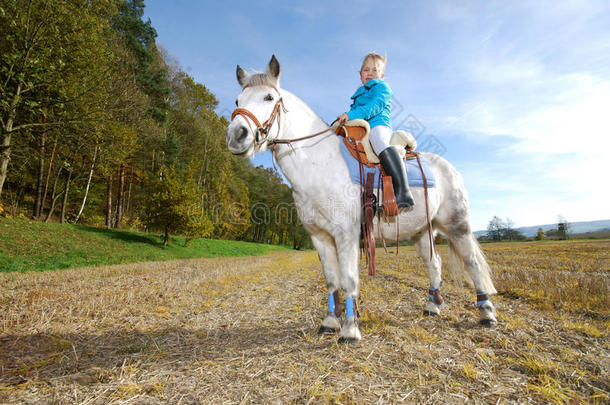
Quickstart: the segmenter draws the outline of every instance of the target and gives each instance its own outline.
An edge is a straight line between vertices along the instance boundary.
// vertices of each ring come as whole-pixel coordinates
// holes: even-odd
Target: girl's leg
[[[380,125],[371,129],[369,136],[370,142],[374,152],[378,155],[383,151],[390,146],[390,141],[392,134],[391,128],[381,125]]]
[[[382,126],[376,126],[371,130],[370,137],[371,144],[374,150],[378,155],[381,163],[385,172],[392,177],[392,182],[396,201],[398,208],[411,208],[414,204],[414,200],[409,188],[407,175],[404,161],[395,147],[389,146],[390,139],[393,131],[388,127]]]

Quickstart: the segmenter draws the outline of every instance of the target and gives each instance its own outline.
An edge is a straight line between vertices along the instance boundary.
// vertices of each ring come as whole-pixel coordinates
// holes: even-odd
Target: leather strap
[[[406,155],[412,156],[414,155],[417,160],[422,176],[424,188],[425,200],[426,214],[427,226],[429,235],[430,249],[430,260],[432,260],[435,249],[434,238],[433,240],[432,230],[429,212],[428,191],[428,187],[426,175],[421,162],[420,157],[418,152],[410,152]]]
[[[339,318],[342,314],[343,310],[340,297],[340,293],[339,290],[335,290],[333,293],[334,300],[335,304],[335,316]]]
[[[431,299],[436,305],[440,305],[444,303],[444,299],[443,299],[439,289],[438,288],[436,289],[429,289],[429,295]]]
[[[363,223],[364,237],[364,246],[365,246],[368,268],[368,272],[369,276],[375,276],[375,242],[373,220],[374,213],[373,206],[374,173],[370,172],[367,175],[365,190],[365,198]]]
[[[489,295],[488,295],[484,293],[477,293],[477,302],[479,302],[489,300]]]
[[[392,217],[398,215],[398,208],[393,187],[392,177],[387,175],[382,178],[383,188],[383,200],[384,214],[389,217]]]
[[[294,142],[300,141],[312,138],[320,135],[327,132],[331,131],[330,127],[329,129],[324,130],[313,134],[298,138],[274,140],[270,141],[270,144],[290,144]]]

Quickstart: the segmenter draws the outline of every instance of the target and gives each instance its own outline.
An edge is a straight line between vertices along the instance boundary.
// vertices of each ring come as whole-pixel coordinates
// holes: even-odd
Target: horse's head
[[[238,65],[237,70],[237,79],[242,89],[236,100],[237,107],[232,116],[232,120],[227,129],[227,142],[228,148],[231,153],[245,157],[249,157],[258,152],[266,149],[269,137],[276,139],[280,134],[280,116],[284,109],[279,87],[280,66],[278,61],[273,55],[265,73],[249,74]]]

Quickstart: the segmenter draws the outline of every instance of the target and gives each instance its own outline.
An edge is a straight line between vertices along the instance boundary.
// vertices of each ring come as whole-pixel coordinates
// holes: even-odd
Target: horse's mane
[[[255,71],[246,77],[246,81],[242,86],[244,89],[247,85],[249,87],[260,86],[269,86],[278,90],[279,92],[279,81],[270,76],[265,72]],[[282,95],[285,96],[290,95],[295,100],[297,100],[308,113],[311,116],[318,120],[324,125],[328,126],[328,124],[320,117],[304,102],[300,99],[284,89],[282,89]]]
[[[275,80],[271,79],[267,73],[256,72],[248,76],[247,84],[246,82],[245,85],[252,86],[261,86],[261,85],[265,86],[277,87],[277,84]]]

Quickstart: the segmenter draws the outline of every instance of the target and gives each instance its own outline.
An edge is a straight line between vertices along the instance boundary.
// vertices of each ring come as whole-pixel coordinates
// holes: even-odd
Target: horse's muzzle
[[[253,139],[248,128],[242,124],[232,123],[227,127],[227,146],[230,152],[235,155],[246,156],[250,156],[253,151]]]

